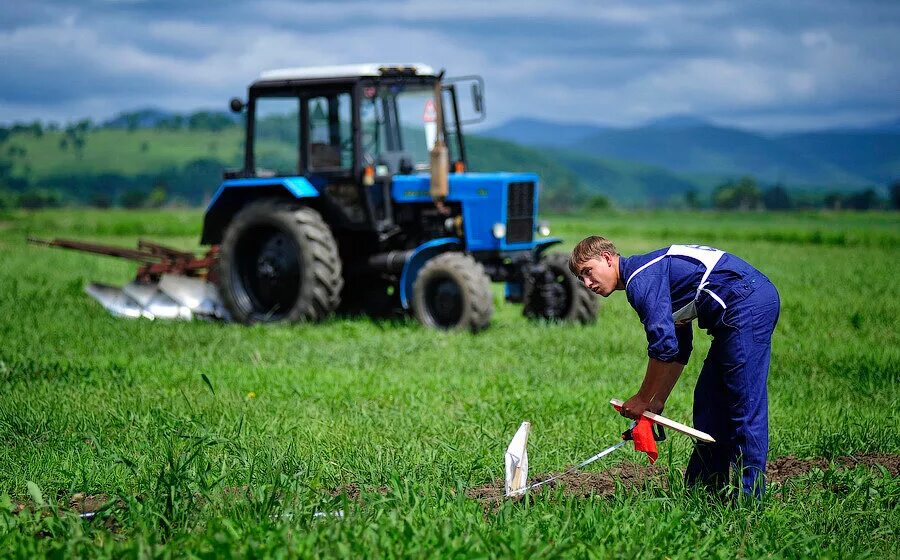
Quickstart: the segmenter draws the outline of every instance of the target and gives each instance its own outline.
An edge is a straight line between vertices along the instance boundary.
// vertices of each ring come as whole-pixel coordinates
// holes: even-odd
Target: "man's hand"
[[[640,395],[634,395],[625,402],[621,408],[620,413],[621,415],[631,419],[636,420],[640,418],[644,411],[648,409],[649,403],[643,399]]]

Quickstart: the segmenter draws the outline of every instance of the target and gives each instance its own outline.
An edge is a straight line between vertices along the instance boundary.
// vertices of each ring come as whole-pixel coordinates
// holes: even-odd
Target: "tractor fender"
[[[403,265],[399,283],[399,290],[400,300],[403,308],[408,310],[414,282],[420,270],[428,260],[444,252],[463,247],[460,238],[449,237],[430,240],[416,247]]]
[[[314,199],[320,196],[319,192],[306,177],[275,177],[271,178],[252,178],[230,179],[223,182],[213,196],[206,210],[201,240],[201,244],[215,244],[221,242],[224,231],[234,215],[249,204],[263,198],[281,198],[287,200]]]
[[[549,238],[542,239],[535,241],[533,249],[535,260],[538,260],[544,251],[552,246],[562,243],[562,239],[555,237],[547,237]]]

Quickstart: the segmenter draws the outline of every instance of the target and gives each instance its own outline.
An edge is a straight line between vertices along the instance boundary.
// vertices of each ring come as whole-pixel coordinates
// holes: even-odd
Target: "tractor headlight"
[[[504,238],[506,235],[506,225],[502,223],[495,223],[492,228],[492,233],[495,238],[500,239]]]
[[[537,231],[541,236],[546,237],[551,234],[550,226],[549,222],[544,221],[538,222]]]

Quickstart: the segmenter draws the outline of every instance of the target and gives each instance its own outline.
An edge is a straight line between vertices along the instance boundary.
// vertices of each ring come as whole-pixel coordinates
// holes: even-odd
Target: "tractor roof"
[[[424,64],[366,63],[368,64],[356,64],[289,68],[272,70],[261,72],[259,82],[348,78],[369,77],[376,77],[393,75],[434,76],[433,68]]]

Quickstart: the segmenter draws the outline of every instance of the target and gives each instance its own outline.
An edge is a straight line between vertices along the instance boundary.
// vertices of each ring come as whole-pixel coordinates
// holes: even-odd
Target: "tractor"
[[[484,119],[483,80],[477,76],[449,79],[424,64],[366,64],[282,69],[265,72],[249,86],[247,99],[231,99],[230,106],[245,122],[243,168],[226,171],[206,210],[200,242],[213,247],[205,258],[196,259],[154,244],[146,244],[159,260],[146,259],[136,286],[151,284],[164,274],[205,277],[221,299],[221,316],[241,323],[316,322],[336,312],[384,315],[411,313],[424,325],[437,329],[479,331],[489,326],[494,308],[491,282],[505,282],[505,299],[522,303],[526,317],[585,323],[595,321],[599,300],[568,271],[566,255],[546,250],[562,240],[551,236],[547,224],[538,220],[539,177],[531,173],[478,173],[469,170],[462,125]],[[462,116],[460,97],[466,94],[466,118]]]

